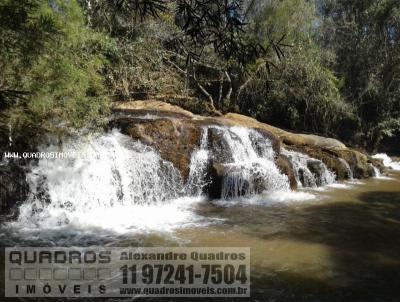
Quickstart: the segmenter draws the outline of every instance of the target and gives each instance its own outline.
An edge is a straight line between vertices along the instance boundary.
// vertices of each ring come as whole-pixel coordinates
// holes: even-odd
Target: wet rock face
[[[324,149],[315,147],[300,145],[291,145],[286,147],[287,149],[306,154],[311,157],[322,161],[327,166],[329,170],[333,171],[336,175],[337,180],[344,180],[352,178],[352,177],[360,179],[374,176],[371,169],[371,158],[364,154],[352,149]],[[378,168],[383,171],[385,169],[378,165]]]
[[[278,158],[280,154],[281,150],[281,142],[278,137],[273,134],[270,132],[264,129],[257,129],[257,132],[262,135],[261,136],[260,138],[254,138],[252,142],[254,148],[260,156],[263,148],[263,144],[265,144],[265,140],[269,140],[272,144],[272,148],[275,154],[275,157]]]
[[[346,150],[331,150],[337,157],[341,158],[346,161],[349,165],[353,173],[353,177],[359,179],[371,177],[375,176],[373,168],[371,170],[371,158],[365,154],[355,150],[348,149]]]
[[[15,206],[17,202],[24,201],[27,197],[29,191],[29,187],[26,181],[25,172],[22,168],[14,164],[10,164],[6,165],[0,165],[0,214],[5,214],[9,213],[11,209]]]
[[[213,151],[212,152],[212,161],[219,164],[228,163],[233,161],[232,154],[230,151],[229,145],[223,137],[224,134],[222,130],[217,128],[210,128],[208,131],[208,148]],[[216,170],[218,171],[223,168],[222,167],[218,167],[221,168]]]
[[[191,155],[195,148],[199,146],[202,133],[202,128],[193,123],[183,120],[163,118],[150,120],[130,118],[122,118],[113,121],[111,126],[120,128],[123,133],[146,144],[155,148],[160,154],[162,158],[171,162],[181,173],[184,180],[187,180],[190,164]]]
[[[376,167],[380,172],[381,173],[386,173],[388,170],[386,166],[384,164],[382,159],[379,159],[370,157],[369,159],[372,165]],[[399,160],[400,162],[400,159]]]
[[[211,199],[220,199],[222,190],[223,182],[224,175],[226,174],[226,168],[224,165],[220,164],[213,164],[211,168],[210,178],[211,180],[209,185],[206,189],[206,193],[208,194]]]
[[[180,171],[184,181],[188,180],[191,156],[194,150],[199,148],[204,127],[208,127],[207,149],[210,153],[210,162],[208,170],[208,177],[212,180],[207,190],[212,198],[220,198],[223,183],[230,179],[237,182],[235,171],[228,170],[226,164],[231,163],[234,151],[224,138],[224,132],[220,126],[252,128],[260,134],[251,139],[251,143],[256,153],[262,153],[267,139],[271,144],[275,157],[275,163],[281,172],[288,176],[291,189],[296,189],[298,185],[295,172],[290,160],[281,153],[282,146],[289,150],[295,151],[316,159],[307,161],[306,172],[314,175],[317,180],[324,179],[324,163],[328,169],[336,174],[337,181],[352,178],[366,178],[374,175],[372,164],[382,172],[385,170],[383,164],[378,160],[374,160],[362,153],[348,148],[342,143],[334,139],[311,135],[291,133],[260,122],[252,118],[236,114],[228,114],[222,117],[207,117],[197,116],[178,107],[159,102],[129,102],[129,104],[120,104],[114,108],[115,117],[109,126],[120,128],[123,133],[141,141],[157,150],[163,159],[170,161]],[[257,180],[258,175],[253,176],[250,184],[243,183],[243,190],[263,191],[262,182]],[[298,176],[303,184],[307,186],[307,175],[301,175],[302,171],[298,171]],[[236,141],[233,135],[230,140]],[[308,185],[321,185],[312,183]]]
[[[296,190],[298,187],[297,181],[291,161],[285,155],[281,154],[277,157],[276,163],[280,171],[284,174],[288,176],[290,187],[292,190]]]
[[[307,161],[307,166],[310,171],[315,175],[316,184],[317,186],[321,186],[323,185],[322,181],[324,174],[324,168],[322,162],[317,160],[311,160]]]
[[[328,152],[323,151],[322,149],[309,147],[310,146],[295,145],[285,146],[286,149],[302,153],[308,155],[309,157],[317,159],[323,162],[327,166],[329,170],[333,171],[336,175],[338,180],[342,180],[351,178],[346,173],[346,169],[340,161],[336,156]]]
[[[258,194],[266,190],[265,183],[261,174],[256,172],[249,178],[242,178],[242,167],[216,163],[214,163],[211,168],[211,174],[210,172],[211,181],[209,186],[206,190],[211,199],[217,199],[223,198],[228,199],[239,196],[245,196],[251,194]]]
[[[121,132],[154,148],[159,152],[162,158],[173,163],[173,164],[180,172],[185,182],[188,178],[190,167],[190,162],[193,151],[199,147],[204,127],[208,127],[208,134],[207,147],[211,155],[211,162],[219,164],[230,163],[233,161],[232,156],[232,151],[224,138],[224,132],[216,120],[200,120],[183,118],[161,117],[147,119],[140,116],[136,117],[133,115],[113,119],[110,125],[111,129],[115,127],[121,129]],[[276,156],[280,154],[280,141],[277,137],[265,130],[261,129],[257,129],[260,136],[252,141],[253,146],[256,151],[262,152],[261,148],[267,139],[269,140]]]

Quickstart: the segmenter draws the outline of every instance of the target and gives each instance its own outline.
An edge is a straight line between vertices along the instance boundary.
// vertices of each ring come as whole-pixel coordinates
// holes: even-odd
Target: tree
[[[249,32],[252,38],[263,42],[267,50],[271,39],[278,39],[284,35],[289,51],[281,52],[270,47],[269,51],[277,53],[276,59],[270,62],[269,66],[260,61],[253,65],[253,76],[248,78],[240,90],[239,99],[240,111],[272,124],[289,129],[318,133],[325,135],[337,136],[340,132],[340,126],[344,123],[354,123],[352,115],[352,108],[344,103],[338,89],[339,81],[329,69],[329,65],[335,60],[331,53],[319,47],[316,42],[316,37],[320,21],[315,10],[314,3],[297,0],[283,0],[283,1],[267,3],[250,12],[253,16],[254,21]]]
[[[139,97],[149,97],[159,94],[182,94],[184,83],[183,76],[163,59],[169,56],[165,44],[177,29],[174,24],[174,17],[172,13],[172,6],[166,1],[123,0],[119,1],[94,0],[87,0],[82,2],[87,19],[87,23],[93,30],[107,34],[115,42],[112,47],[107,50],[107,65],[103,72],[107,87],[114,99],[123,100]]]
[[[376,149],[382,139],[389,136],[400,135],[400,52],[399,37],[400,29],[400,2],[395,0],[326,0],[320,2],[320,9],[324,19],[322,30],[321,41],[323,46],[330,49],[335,53],[337,60],[334,69],[342,82],[341,91],[347,102],[354,106],[358,115],[361,125],[360,134],[363,145],[371,150]]]
[[[1,131],[1,136],[4,142],[10,131],[17,149],[19,144],[25,145],[35,145],[43,133],[54,132],[63,132],[70,128],[80,128],[90,125],[95,127],[101,125],[102,117],[108,110],[108,101],[103,84],[103,79],[100,72],[105,62],[100,50],[111,41],[100,34],[92,32],[85,27],[85,19],[77,2],[57,0],[50,1],[44,0],[23,0],[19,1],[1,0],[0,7],[0,44],[0,71]]]
[[[157,71],[162,79],[164,74],[169,79],[185,80],[183,95],[190,90],[199,95],[206,97],[213,112],[219,114],[218,107],[222,108],[224,104],[230,104],[231,97],[235,92],[246,71],[247,65],[266,53],[264,48],[256,41],[249,40],[245,34],[246,24],[244,2],[236,0],[228,0],[208,1],[202,0],[190,1],[186,0],[166,1],[140,1],[128,0],[115,2],[105,1],[96,1],[94,6],[92,1],[88,0],[85,5],[90,23],[94,28],[107,31],[111,35],[118,39],[121,48],[127,45],[136,46],[141,39],[149,38],[158,43],[153,49],[157,49],[158,56],[164,59],[151,67]],[[120,61],[120,65],[125,70],[133,69],[135,63],[124,58]],[[157,25],[160,33],[140,30],[145,28],[149,29],[150,24]],[[138,86],[132,85],[124,94],[127,98]],[[139,14],[134,12],[137,7],[141,7]],[[121,57],[118,53],[114,57]],[[150,74],[152,69],[147,69]]]
[[[182,58],[186,63],[184,72],[192,81],[209,101],[212,111],[219,114],[217,108],[237,110],[237,103],[241,88],[254,71],[248,67],[258,61],[268,65],[272,56],[277,55],[279,59],[283,53],[282,48],[284,44],[284,35],[278,39],[268,36],[268,43],[263,43],[248,34],[249,25],[252,21],[249,11],[256,6],[256,1],[188,1],[182,0],[177,2],[177,23],[182,31],[182,35],[176,39],[175,47],[176,59],[182,67]],[[273,49],[276,53],[271,53],[269,49]]]

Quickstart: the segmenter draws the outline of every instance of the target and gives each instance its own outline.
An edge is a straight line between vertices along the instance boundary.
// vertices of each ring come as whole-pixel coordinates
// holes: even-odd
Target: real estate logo
[[[5,265],[6,287],[5,292],[7,297],[130,297],[137,296],[160,297],[196,297],[200,296],[213,297],[250,297],[250,248],[207,248],[203,247],[193,248],[108,248],[104,247],[88,248],[66,248],[62,247],[54,248],[15,247],[6,249]]]

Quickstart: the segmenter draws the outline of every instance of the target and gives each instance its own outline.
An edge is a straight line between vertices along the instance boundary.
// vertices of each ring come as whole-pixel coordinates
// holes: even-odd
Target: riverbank
[[[27,221],[1,224],[0,239],[3,246],[87,246],[96,245],[119,246],[226,246],[251,247],[251,298],[242,301],[259,301],[263,299],[281,301],[380,301],[396,302],[400,278],[399,243],[400,233],[400,175],[397,171],[384,178],[373,178],[360,181],[345,181],[338,184],[317,189],[302,189],[290,199],[281,196],[273,198],[268,195],[261,195],[253,199],[209,202],[200,200],[190,202],[186,200],[166,206],[146,205],[131,207],[129,212],[108,209],[105,216],[96,225],[96,212],[91,213],[92,219],[82,219],[66,225],[37,224]],[[122,229],[116,221],[123,220],[125,215],[132,222]],[[3,272],[3,260],[0,268]]]
[[[163,103],[140,102],[129,104],[129,108],[117,108],[110,120],[108,131],[87,136],[77,135],[60,142],[51,141],[38,148],[41,153],[64,152],[75,155],[67,158],[42,158],[25,166],[3,162],[1,168],[24,172],[19,179],[26,190],[25,196],[17,196],[19,185],[10,173],[1,176],[16,190],[9,193],[15,203],[8,208],[10,215],[0,215],[0,241],[3,246],[232,246],[251,247],[251,300],[302,301],[370,301],[370,297],[385,301],[396,301],[400,267],[398,259],[400,243],[400,172],[384,168],[384,164],[396,168],[398,164],[382,154],[375,158],[352,149],[333,139],[286,132],[244,116],[231,114],[221,117],[202,117]]]
[[[142,144],[151,148],[158,153],[161,159],[171,164],[178,176],[181,187],[192,187],[189,195],[195,191],[214,199],[260,194],[265,191],[289,187],[293,190],[304,187],[316,187],[347,179],[362,179],[383,174],[388,171],[382,160],[356,150],[349,148],[339,141],[334,139],[313,135],[288,132],[242,115],[229,113],[220,117],[213,117],[196,115],[179,107],[158,101],[115,102],[109,124],[109,132],[119,128],[121,133]],[[19,159],[11,159],[0,166],[1,197],[2,213],[9,213],[19,204],[29,198],[37,198],[32,191],[43,192],[38,198],[48,200],[46,182],[31,184],[24,175],[31,173],[40,160],[32,161],[27,165],[21,165]],[[38,146],[41,151],[52,152],[58,150],[63,143],[58,141],[58,146],[49,140],[47,147]],[[82,141],[86,138],[67,138],[64,144],[71,144],[71,140]],[[28,188],[33,185],[40,187]]]

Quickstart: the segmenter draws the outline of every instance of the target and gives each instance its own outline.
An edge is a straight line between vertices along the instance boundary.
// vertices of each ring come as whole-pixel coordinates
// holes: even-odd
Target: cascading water
[[[262,191],[277,191],[279,190],[286,191],[290,190],[287,176],[281,173],[275,164],[275,155],[273,150],[271,141],[255,130],[241,127],[212,127],[211,130],[217,134],[223,141],[226,147],[225,156],[219,156],[218,160],[225,168],[225,172],[223,179],[221,197],[224,199],[235,198],[241,196],[250,196]]]
[[[372,164],[369,164],[372,169],[374,174],[373,175],[374,177],[379,178],[381,177],[381,174],[379,169]]]
[[[186,189],[187,194],[196,196],[200,196],[203,192],[203,188],[208,184],[207,177],[207,169],[209,164],[210,158],[210,153],[208,149],[208,127],[205,127],[202,134],[199,148],[193,151],[191,159],[189,174]]]
[[[353,172],[350,167],[347,161],[341,158],[339,158],[339,160],[345,168],[346,170],[347,175],[350,180],[353,180],[354,178]]]
[[[31,192],[30,199],[20,207],[19,220],[13,223],[19,224],[22,229],[39,228],[57,228],[65,226],[74,227],[88,226],[103,227],[120,232],[157,229],[165,230],[193,222],[196,218],[190,208],[196,200],[186,196],[186,189],[179,172],[171,163],[163,160],[155,150],[114,130],[107,134],[97,137],[90,141],[82,138],[64,143],[62,147],[51,145],[40,151],[51,152],[67,151],[75,154],[70,158],[64,158],[47,160],[43,159],[31,167],[31,172],[27,175]],[[191,188],[198,192],[202,191],[196,185],[195,180],[202,169],[198,167],[203,164],[203,155],[201,148],[194,156],[191,172],[192,177]]]
[[[179,171],[169,162],[162,159],[157,151],[114,130],[106,134],[90,138],[79,138],[67,140],[61,144],[51,144],[40,149],[44,152],[62,152],[74,155],[67,158],[41,159],[31,166],[31,171],[27,176],[30,188],[30,196],[26,202],[20,206],[18,219],[8,224],[13,230],[17,229],[32,236],[32,232],[52,231],[75,236],[84,229],[86,234],[91,232],[97,234],[99,230],[121,233],[156,231],[167,231],[200,223],[208,223],[205,218],[197,215],[193,208],[198,202],[204,200],[202,196],[204,189],[210,185],[210,168],[212,164],[220,164],[225,169],[221,179],[221,198],[225,200],[267,192],[262,198],[267,201],[269,197],[281,201],[289,199],[309,199],[309,196],[291,196],[288,177],[280,172],[275,163],[276,157],[271,140],[256,130],[239,127],[208,126],[204,128],[199,147],[193,150],[187,182],[184,183]],[[320,176],[321,182],[328,183],[330,175],[327,171],[325,176]]]
[[[40,160],[37,166],[32,167],[32,171],[28,176],[28,180],[31,184],[34,201],[38,201],[35,192],[39,181],[43,179],[51,202],[50,206],[59,207],[70,207],[81,210],[99,206],[104,207],[109,207],[115,204],[144,204],[164,201],[178,197],[183,188],[182,181],[179,173],[171,163],[162,160],[154,150],[113,130],[112,133],[98,137],[89,143],[79,141],[65,145],[64,148],[75,154],[75,158],[66,159]]]
[[[400,171],[400,162],[393,161],[387,154],[381,153],[382,154],[377,154],[373,156],[372,157],[376,159],[381,159],[386,167],[388,167],[396,171]]]
[[[282,154],[286,156],[290,161],[293,167],[295,177],[297,182],[300,187],[310,187],[314,188],[320,186],[331,184],[335,181],[335,175],[333,172],[329,171],[325,164],[321,161],[310,157],[304,154],[294,151],[290,151],[283,149]]]

